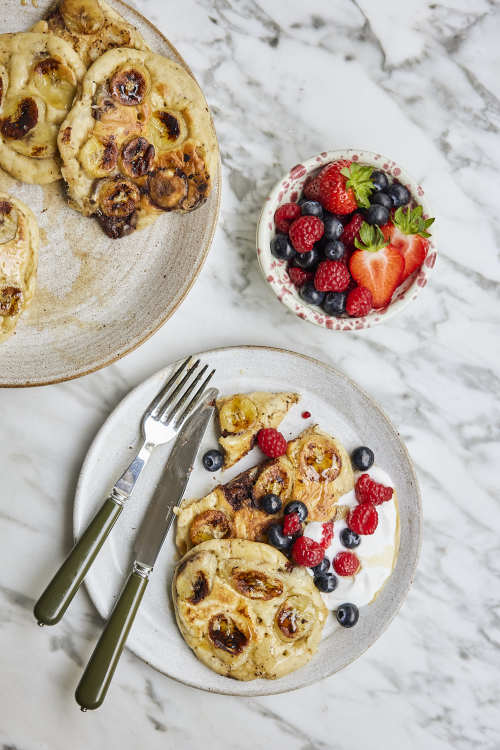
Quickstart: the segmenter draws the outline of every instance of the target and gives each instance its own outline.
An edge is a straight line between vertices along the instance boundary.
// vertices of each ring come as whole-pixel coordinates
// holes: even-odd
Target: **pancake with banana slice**
[[[177,565],[172,586],[172,594],[178,626],[186,642],[203,663],[217,673],[240,680],[252,680],[257,678],[276,679],[297,669],[307,663],[317,650],[327,615],[326,607],[306,568],[292,566],[282,553],[268,545],[245,540],[209,540],[186,554]]]
[[[251,450],[255,443],[258,431],[263,428],[277,428],[291,407],[299,401],[300,397],[297,393],[286,393],[253,392],[245,394],[237,394],[220,399],[216,403],[221,435],[219,442],[224,451],[224,468],[227,469],[233,465]]]
[[[103,0],[62,0],[49,14],[46,19],[36,23],[31,31],[42,33],[52,33],[68,42],[81,58],[87,67],[106,51],[116,47],[126,47],[144,50],[149,49],[138,30],[127,22],[109,5]]]
[[[67,42],[51,34],[32,33],[0,34],[0,166],[15,178],[24,182],[42,184],[54,181],[61,178],[57,147],[57,137],[60,124],[71,107],[77,86],[86,70],[79,56]]]
[[[340,442],[314,426],[306,430],[297,438],[289,442],[287,455],[263,463],[244,472],[226,484],[218,486],[204,498],[196,500],[187,500],[182,503],[177,516],[176,543],[179,552],[183,554],[192,547],[210,539],[239,538],[265,542],[267,527],[281,519],[283,511],[270,516],[259,509],[259,500],[264,494],[272,493],[280,497],[283,507],[291,500],[301,500],[308,507],[308,520],[322,522],[335,519],[337,514],[345,513],[338,500],[353,488],[354,480],[350,458]]]
[[[32,299],[35,289],[39,242],[39,231],[35,217],[30,209],[20,201],[0,191],[0,342],[12,334],[20,316]]]
[[[73,207],[86,216],[95,216],[108,236],[115,239],[147,225],[166,212],[190,212],[203,204],[211,190],[218,163],[218,147],[211,117],[201,90],[188,72],[176,63],[162,56],[145,51],[120,48],[107,51],[90,67],[82,82],[81,91],[59,132],[58,145],[63,164],[62,171]]]

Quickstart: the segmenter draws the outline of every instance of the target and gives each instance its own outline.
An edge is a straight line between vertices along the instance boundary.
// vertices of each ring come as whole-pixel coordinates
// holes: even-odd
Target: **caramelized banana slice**
[[[274,460],[264,466],[253,488],[253,499],[257,500],[266,494],[272,493],[280,497],[283,503],[290,497],[292,491],[294,472],[291,464],[287,457],[284,456]]]
[[[239,617],[237,623],[233,617],[220,613],[211,617],[208,628],[208,637],[216,648],[224,651],[231,656],[236,656],[243,652],[250,640],[250,632],[245,622]]]
[[[299,457],[299,463],[301,475],[312,481],[333,481],[340,473],[342,466],[342,462],[341,457],[337,451],[333,442],[320,436],[315,436],[305,443]]]
[[[79,160],[86,174],[92,178],[99,178],[108,176],[115,169],[118,159],[118,149],[114,137],[109,137],[103,143],[94,136],[90,137],[80,150]]]
[[[4,200],[0,200],[0,244],[3,244],[12,240],[16,237],[18,224],[18,216],[17,211],[10,202]]]
[[[66,27],[71,34],[95,34],[102,26],[104,22],[104,16],[97,0],[62,0],[60,4],[59,9]]]
[[[278,578],[274,578],[261,571],[252,569],[248,570],[242,569],[238,567],[232,570],[231,580],[233,587],[241,594],[251,599],[256,600],[268,601],[273,598],[280,596],[283,592],[283,584]]]
[[[0,288],[0,315],[4,317],[18,315],[22,301],[22,292],[19,288],[11,286]]]
[[[203,551],[194,555],[179,566],[175,582],[176,590],[179,598],[196,605],[208,596],[212,588],[217,566],[217,557],[210,552]]]
[[[238,433],[248,429],[254,424],[257,419],[258,413],[257,408],[253,401],[247,397],[238,395],[232,398],[223,405],[219,412],[219,421],[221,431],[224,435]]]
[[[199,514],[195,517],[191,523],[189,532],[191,541],[194,546],[211,539],[222,539],[230,536],[232,531],[232,525],[230,520],[223,511],[210,509]]]
[[[123,145],[120,156],[120,168],[123,173],[132,178],[137,178],[146,175],[150,170],[154,161],[155,151],[155,147],[143,137],[136,137]]]
[[[137,225],[138,217],[137,211],[135,211],[127,217],[121,218],[115,218],[106,216],[98,211],[97,218],[104,232],[112,239],[117,239],[129,234],[134,231]]]
[[[178,209],[188,193],[188,182],[185,174],[181,171],[177,169],[163,168],[159,168],[149,175],[148,182],[148,188],[151,199],[154,204],[166,211]]]
[[[120,177],[116,177],[104,181],[99,191],[98,198],[98,202],[100,209],[105,216],[115,219],[125,218],[130,216],[138,206],[140,198],[140,194],[136,185],[128,179]]]
[[[161,109],[153,112],[148,125],[148,134],[150,139],[154,144],[158,151],[167,151],[177,148],[184,142],[188,135],[188,128],[183,114],[178,110]]]
[[[43,99],[50,105],[54,107],[65,111],[69,109],[73,99],[76,87],[76,77],[71,69],[55,58],[51,57],[40,61],[34,67],[31,81]]]
[[[276,615],[275,621],[278,633],[282,639],[289,640],[298,640],[308,635],[314,624],[316,613],[313,603],[307,596],[301,595],[292,595],[286,599],[279,609]]]
[[[22,138],[35,127],[38,121],[38,107],[34,98],[30,97],[26,97],[19,100],[11,102],[10,106],[6,108],[6,116],[0,122],[0,129],[3,136],[9,139],[17,140]]]
[[[133,106],[141,103],[150,89],[150,77],[148,72],[144,66],[138,65],[132,66],[128,65],[122,67],[117,70],[111,79],[109,87],[112,96],[122,104],[126,106]]]

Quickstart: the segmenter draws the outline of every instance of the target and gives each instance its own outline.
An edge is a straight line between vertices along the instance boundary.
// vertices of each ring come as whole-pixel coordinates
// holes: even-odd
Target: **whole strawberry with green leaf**
[[[374,188],[371,178],[373,167],[346,160],[340,160],[324,166],[317,179],[317,190],[320,202],[327,211],[340,215],[345,215],[354,211],[358,208],[369,208],[369,197]]]
[[[388,305],[395,290],[401,282],[405,264],[404,258],[398,249],[390,246],[379,226],[363,222],[359,231],[359,240],[355,237],[354,244],[356,249],[351,256],[349,266],[351,274],[359,286],[365,287],[371,292],[374,308],[381,308]]]
[[[392,220],[381,228],[384,237],[389,243],[389,247],[396,249],[400,252],[404,260],[404,267],[400,284],[420,267],[425,259],[429,248],[429,240],[430,234],[427,230],[434,222],[434,218],[424,219],[422,207],[419,205],[412,209],[400,207],[395,212]]]

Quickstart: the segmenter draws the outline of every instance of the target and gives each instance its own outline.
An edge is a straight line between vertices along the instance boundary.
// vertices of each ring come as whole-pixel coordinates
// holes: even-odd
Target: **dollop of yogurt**
[[[361,567],[356,575],[347,577],[336,575],[338,583],[334,591],[321,594],[328,609],[335,610],[342,603],[349,602],[361,607],[371,602],[392,573],[399,542],[399,524],[397,502],[394,494],[391,500],[376,506],[378,514],[378,526],[373,535],[362,535],[360,545],[352,550],[359,558]],[[342,551],[346,551],[340,540],[340,534],[347,525],[345,520],[334,521],[334,533],[332,541],[325,553],[331,564],[336,555]],[[362,473],[368,473],[373,480],[386,486],[394,487],[393,479],[382,469],[374,464],[367,472],[355,472],[355,482]],[[320,543],[322,535],[322,523],[312,521],[305,526],[304,535]],[[339,498],[339,504],[353,508],[358,504],[354,490]],[[332,568],[328,572],[334,572]]]

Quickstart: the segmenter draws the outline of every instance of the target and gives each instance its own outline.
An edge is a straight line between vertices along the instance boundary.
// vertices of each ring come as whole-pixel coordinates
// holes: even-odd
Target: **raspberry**
[[[350,529],[356,533],[362,535],[370,535],[374,533],[378,524],[378,514],[374,504],[367,502],[363,502],[354,508],[349,514],[347,522]]]
[[[352,576],[356,574],[360,567],[360,561],[355,553],[348,551],[338,552],[333,561],[333,567],[336,573],[341,576]]]
[[[371,292],[366,287],[358,286],[348,292],[346,303],[346,312],[352,317],[361,317],[367,315],[373,307],[373,298]]]
[[[309,200],[319,201],[320,196],[319,189],[319,181],[318,176],[314,177],[310,177],[306,180],[303,191],[303,195]]]
[[[283,522],[283,534],[287,536],[297,534],[302,528],[299,516],[297,512],[296,512],[285,515]]]
[[[393,488],[385,486],[372,480],[368,473],[363,473],[358,479],[355,486],[355,493],[359,503],[370,503],[374,505],[378,505],[391,499],[393,495]]]
[[[320,240],[324,232],[324,227],[323,223],[318,217],[307,215],[294,220],[291,225],[289,231],[290,240],[296,251],[300,253],[309,252],[317,241]]]
[[[304,536],[300,536],[295,541],[292,548],[292,558],[297,564],[309,567],[314,567],[322,561],[324,556],[324,551],[323,547],[313,540]]]
[[[287,449],[287,442],[283,435],[280,432],[273,428],[266,428],[260,430],[257,435],[258,444],[263,453],[269,457],[276,458],[285,454]]]
[[[340,239],[345,244],[346,248],[350,248],[354,246],[354,240],[355,238],[359,239],[359,231],[364,220],[363,216],[359,213],[356,213],[352,218],[344,227],[344,229]]]
[[[325,550],[329,547],[332,541],[334,534],[334,529],[333,522],[323,522],[322,536],[320,544]]]
[[[275,224],[277,231],[288,234],[291,223],[301,215],[301,207],[296,203],[286,203],[281,206],[275,211],[274,218]]]
[[[350,273],[346,265],[341,261],[334,261],[326,260],[319,264],[314,277],[314,285],[316,289],[321,292],[331,291],[336,292],[342,292],[349,286],[351,279]]]
[[[293,284],[298,288],[304,285],[307,281],[311,281],[314,276],[313,272],[304,270],[300,268],[295,266],[288,267],[288,274]]]

